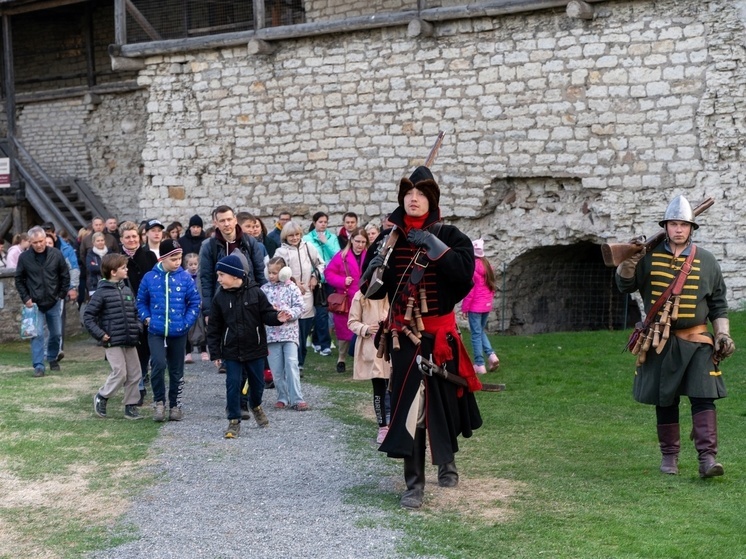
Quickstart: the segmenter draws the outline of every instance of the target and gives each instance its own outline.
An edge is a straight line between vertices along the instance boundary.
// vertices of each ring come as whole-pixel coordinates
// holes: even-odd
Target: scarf
[[[405,234],[408,234],[410,230],[415,229],[422,229],[428,216],[428,213],[423,216],[419,217],[415,217],[407,215],[404,216]]]

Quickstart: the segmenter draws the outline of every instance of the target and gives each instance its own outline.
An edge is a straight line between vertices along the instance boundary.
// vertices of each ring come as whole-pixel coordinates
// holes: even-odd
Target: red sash
[[[482,390],[482,385],[476,375],[469,355],[461,340],[460,336],[457,330],[456,320],[454,311],[448,314],[440,316],[426,316],[422,317],[426,332],[435,336],[433,359],[437,365],[442,365],[454,358],[452,348],[448,342],[447,335],[450,334],[456,342],[459,358],[459,367],[458,374],[467,381],[470,393]],[[459,397],[463,394],[463,389],[459,387]]]

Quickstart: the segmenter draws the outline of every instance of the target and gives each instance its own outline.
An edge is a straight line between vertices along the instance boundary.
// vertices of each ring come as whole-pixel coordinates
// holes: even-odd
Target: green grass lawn
[[[429,490],[422,512],[407,512],[398,507],[402,463],[378,454],[371,442],[376,430],[373,420],[360,412],[371,407],[370,384],[334,372],[334,357],[308,356],[305,381],[330,387],[333,404],[327,413],[353,427],[348,444],[353,454],[378,455],[382,480],[350,491],[347,499],[389,511],[390,525],[411,535],[402,551],[413,556],[461,558],[641,558],[743,558],[746,554],[746,444],[742,435],[745,415],[746,312],[732,315],[733,338],[740,349],[723,367],[729,398],[719,401],[720,453],[726,476],[703,481],[698,477],[696,452],[686,436],[691,425],[687,401],[682,402],[682,450],[679,477],[660,474],[654,408],[634,403],[631,392],[634,357],[622,351],[628,332],[601,332],[492,337],[501,360],[501,369],[484,377],[486,382],[506,382],[506,392],[477,394],[485,426],[463,441],[457,458],[462,482],[457,490]],[[0,557],[35,557],[41,549],[62,557],[78,557],[90,550],[109,546],[137,534],[119,523],[129,499],[154,478],[146,473],[148,450],[159,429],[152,421],[101,421],[91,413],[91,398],[108,371],[104,363],[84,356],[98,348],[80,341],[83,357],[70,356],[62,364],[64,374],[41,380],[31,378],[28,344],[3,344],[0,355]],[[112,414],[121,414],[121,396],[110,401]]]

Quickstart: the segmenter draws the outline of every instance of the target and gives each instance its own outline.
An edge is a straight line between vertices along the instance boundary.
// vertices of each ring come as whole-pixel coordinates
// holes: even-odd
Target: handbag
[[[317,285],[312,291],[313,303],[314,307],[327,307],[327,295],[321,280],[321,276],[311,257],[307,243],[306,245],[307,253],[312,266],[312,274],[317,278]]]
[[[346,287],[343,293],[333,293],[328,296],[328,307],[331,312],[339,314],[348,314],[350,309],[350,301],[348,297],[348,291]],[[342,255],[341,258],[345,272],[345,276],[350,276],[346,266],[345,255]]]

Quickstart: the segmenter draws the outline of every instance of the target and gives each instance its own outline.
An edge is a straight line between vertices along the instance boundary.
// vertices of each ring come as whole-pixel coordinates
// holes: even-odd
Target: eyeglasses
[[[367,244],[367,240],[358,240],[354,239],[353,242],[357,244]]]

